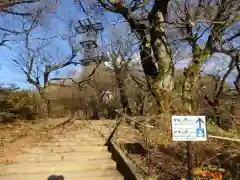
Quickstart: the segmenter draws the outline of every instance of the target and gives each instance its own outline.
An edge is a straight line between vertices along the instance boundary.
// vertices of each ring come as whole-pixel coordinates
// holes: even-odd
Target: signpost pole
[[[193,162],[192,155],[191,146],[191,142],[187,141],[187,150],[188,164],[188,180],[193,180]]]

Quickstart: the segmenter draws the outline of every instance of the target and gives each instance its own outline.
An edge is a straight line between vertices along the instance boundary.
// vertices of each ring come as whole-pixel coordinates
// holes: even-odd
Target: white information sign
[[[172,135],[173,141],[207,141],[206,122],[206,120],[205,116],[172,116]]]

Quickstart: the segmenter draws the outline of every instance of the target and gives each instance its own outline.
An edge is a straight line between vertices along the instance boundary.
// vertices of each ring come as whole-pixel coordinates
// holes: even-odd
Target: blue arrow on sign
[[[197,118],[199,119],[195,122],[198,123],[200,129],[201,129],[201,125],[205,123],[204,122],[201,118]]]

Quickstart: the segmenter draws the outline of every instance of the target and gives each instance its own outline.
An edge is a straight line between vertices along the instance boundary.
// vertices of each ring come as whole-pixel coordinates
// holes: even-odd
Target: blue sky
[[[49,14],[45,17],[42,17],[42,19],[44,26],[43,28],[38,28],[34,30],[33,37],[43,37],[47,35],[49,37],[62,35],[67,33],[69,28],[69,23],[71,20],[75,21],[82,20],[86,18],[82,12],[69,0],[64,0],[61,4],[57,9],[54,14]],[[26,79],[24,75],[19,68],[15,66],[12,62],[13,59],[19,59],[20,55],[24,55],[24,50],[20,47],[23,45],[10,42],[12,43],[7,44],[12,48],[2,47],[0,49],[1,56],[0,58],[1,64],[0,79],[0,83],[8,84],[15,83],[22,88],[33,88],[25,79]],[[71,50],[67,40],[63,40],[60,38],[56,38],[47,49],[46,52],[54,56],[54,61],[63,59],[71,55]],[[0,17],[0,22],[4,22],[4,28],[17,28],[21,27],[21,20],[9,15]],[[69,66],[57,73],[59,77],[64,77],[73,71],[79,70],[80,67]],[[116,20],[116,16],[112,13],[108,13],[103,17],[102,15],[101,19],[105,21],[107,16],[107,20],[112,21]],[[102,35],[106,41],[108,31],[104,31]],[[36,46],[37,45],[33,41],[32,46]],[[18,37],[19,40],[23,37]],[[54,76],[56,74],[51,74]]]
[[[41,18],[43,22],[43,27],[36,29],[33,34],[34,37],[42,37],[47,36],[49,37],[58,36],[44,52],[49,54],[48,57],[54,61],[63,59],[69,56],[71,53],[67,40],[62,40],[59,36],[64,34],[68,32],[68,27],[71,20],[75,21],[85,19],[84,14],[69,0],[64,0],[60,6],[56,10],[54,14],[49,14]],[[12,63],[12,59],[17,59],[24,55],[24,51],[21,46],[23,44],[10,43],[12,49],[1,47],[0,50],[1,57],[0,58],[1,65],[0,76],[0,83],[8,84],[15,83],[22,88],[33,88],[30,84],[26,82],[24,74]],[[116,14],[111,13],[107,13],[104,15],[98,15],[97,18],[104,22],[105,30],[102,35],[104,40],[108,40],[109,38],[117,40],[118,39],[122,39],[124,34],[127,33],[128,30],[124,24],[119,25],[113,29],[109,26],[109,22],[114,22],[117,18]],[[20,21],[17,17],[9,16],[0,16],[0,24],[3,24],[3,27],[14,28],[21,27]],[[79,71],[79,67],[70,66],[58,72],[58,76],[63,77],[70,74],[74,71]],[[208,63],[207,70],[211,72],[216,67],[216,63]],[[185,58],[185,61],[182,61],[177,67],[184,67],[189,58]],[[182,55],[188,54],[190,49],[186,46],[184,53],[181,52]],[[207,33],[203,36],[202,41],[206,40],[208,34]],[[218,65],[217,69],[221,69],[222,65]],[[227,61],[226,55],[222,61]],[[33,41],[32,46],[36,46]],[[22,37],[18,37],[19,41]],[[54,76],[57,74],[51,74]],[[220,56],[214,57],[219,58]],[[121,26],[125,26],[124,28]],[[233,73],[233,77],[235,76]]]
[[[76,7],[69,1],[66,0],[62,2],[61,6],[57,8],[56,14],[52,15],[48,15],[43,18],[44,28],[38,28],[34,33],[34,37],[42,37],[47,34],[49,36],[53,36],[65,33],[68,29],[68,20],[74,19],[76,20],[80,19],[84,15],[80,12],[78,12]],[[1,62],[0,81],[5,84],[12,83],[16,83],[22,88],[28,88],[33,87],[26,82],[24,74],[20,72],[19,68],[12,64],[12,60],[19,57],[19,53],[23,53],[23,50],[19,47],[22,45],[18,45],[11,43],[12,50],[5,48],[1,47],[0,51],[2,56],[0,60]],[[59,59],[69,56],[71,52],[67,41],[57,38],[52,42],[52,45],[48,47],[48,51],[53,55],[57,55]],[[13,16],[3,17],[0,20],[6,22],[6,18],[11,20],[5,25],[8,27],[19,27],[20,24],[18,20],[13,20]],[[59,75],[65,76],[73,67],[69,67],[62,70]],[[65,20],[66,22],[62,21]]]

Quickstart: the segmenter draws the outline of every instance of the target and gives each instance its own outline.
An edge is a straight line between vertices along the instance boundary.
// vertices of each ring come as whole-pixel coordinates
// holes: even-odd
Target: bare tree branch
[[[27,13],[16,12],[4,9],[1,10],[1,11],[8,14],[22,16],[31,16],[32,14],[27,12]]]
[[[88,82],[95,73],[97,69],[100,65],[102,61],[101,60],[97,62],[96,66],[86,78],[80,81],[78,81],[70,77],[66,77],[62,78],[62,77],[57,78],[53,78],[49,79],[49,82],[51,83],[50,81],[63,81],[63,85],[65,81],[70,80],[81,89],[81,87],[84,83]]]
[[[27,4],[32,3],[39,2],[39,0],[13,0],[15,1],[11,0],[12,1],[6,0],[1,0],[0,5],[0,12],[2,8],[3,9],[7,9],[9,7],[14,6],[20,4]]]
[[[240,38],[240,29],[238,32],[231,36],[227,38],[223,41],[222,41],[221,45],[222,45],[231,41],[234,39],[238,38],[239,36]]]
[[[24,33],[22,32],[10,29],[5,29],[7,28],[0,27],[0,30],[10,33],[17,35],[22,34],[20,33]]]

